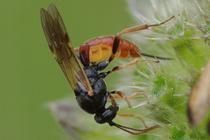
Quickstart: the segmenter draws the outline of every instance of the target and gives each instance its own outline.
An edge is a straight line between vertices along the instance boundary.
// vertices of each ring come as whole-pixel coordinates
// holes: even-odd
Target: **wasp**
[[[87,112],[91,114],[94,114],[94,118],[97,123],[102,124],[107,123],[111,126],[113,126],[132,134],[141,134],[156,128],[160,125],[155,125],[142,129],[138,129],[125,126],[117,123],[113,121],[117,114],[119,107],[114,99],[113,94],[118,94],[123,96],[120,91],[108,91],[104,79],[107,75],[114,71],[118,70],[126,66],[131,64],[136,63],[136,60],[128,63],[124,65],[114,67],[111,71],[105,72],[100,72],[116,57],[140,57],[142,53],[141,54],[139,50],[136,45],[126,40],[121,38],[122,34],[141,30],[149,28],[149,27],[158,26],[170,20],[171,18],[161,23],[148,25],[147,24],[125,29],[120,32],[115,36],[106,36],[90,40],[80,46],[78,50],[73,48],[65,26],[63,21],[55,5],[50,4],[48,8],[46,9],[41,8],[40,12],[41,16],[41,22],[46,39],[49,47],[66,78],[71,87],[74,91],[77,101],[80,107]],[[106,107],[107,101],[109,98],[111,102],[111,106]],[[167,59],[169,58],[156,57],[154,58]]]

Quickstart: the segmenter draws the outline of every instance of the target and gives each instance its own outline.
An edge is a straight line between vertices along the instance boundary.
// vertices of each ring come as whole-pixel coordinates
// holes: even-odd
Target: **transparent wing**
[[[75,89],[78,84],[86,90],[91,97],[93,94],[89,81],[78,59],[77,58],[67,33],[65,26],[61,17],[55,5],[51,4],[48,8],[47,10],[43,9],[42,8],[40,12],[41,16],[41,21],[45,36],[48,42],[49,47],[52,53],[53,53],[56,60],[60,66],[73,90]]]

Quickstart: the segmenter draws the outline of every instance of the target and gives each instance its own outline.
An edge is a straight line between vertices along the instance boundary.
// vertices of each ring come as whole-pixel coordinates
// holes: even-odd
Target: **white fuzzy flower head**
[[[176,17],[165,24],[129,34],[128,38],[136,43],[140,47],[141,52],[158,56],[161,56],[173,58],[173,61],[162,61],[158,64],[147,63],[146,66],[142,63],[136,66],[133,81],[133,88],[140,89],[145,95],[142,101],[135,98],[138,102],[140,104],[136,106],[139,114],[143,114],[148,111],[151,114],[149,115],[155,121],[162,124],[164,131],[159,130],[161,139],[183,139],[183,138],[190,139],[194,138],[196,139],[205,138],[204,129],[196,130],[200,133],[197,137],[192,134],[196,133],[190,128],[186,119],[186,105],[187,95],[189,92],[201,71],[202,68],[209,59],[210,49],[210,0],[127,0],[130,12],[138,24],[153,24],[160,23],[173,16]],[[147,96],[148,102],[146,105],[142,105],[146,98]],[[177,136],[178,133],[182,133],[182,136]],[[165,134],[164,138],[162,136]]]
[[[202,17],[200,16],[205,16],[209,12],[209,0],[162,0],[128,0],[129,7],[132,14],[136,19],[139,22],[146,23],[144,22],[149,22],[154,21],[152,22],[157,22],[164,19],[169,17],[173,15],[176,16],[183,15],[187,16],[188,20],[190,20],[194,22],[201,22],[199,19]]]
[[[172,16],[176,17],[174,24],[167,24],[167,26],[163,29],[161,28],[162,32],[164,30],[164,35],[159,32],[159,36],[156,31],[156,35],[153,31],[152,33],[157,37],[152,38],[152,37],[148,39],[158,40],[162,40],[166,39],[179,37],[184,34],[185,29],[189,26],[191,27],[198,28],[205,30],[206,29],[202,29],[205,28],[206,22],[209,22],[209,16],[208,18],[210,11],[210,0],[127,0],[128,3],[130,11],[133,16],[138,23],[158,23]],[[172,29],[175,23],[180,25],[179,26],[180,30],[177,31],[169,34],[168,31],[172,30],[174,29]],[[204,35],[202,36],[209,36],[209,31]],[[196,36],[192,38],[195,38],[199,36]],[[158,28],[157,31],[159,30]]]

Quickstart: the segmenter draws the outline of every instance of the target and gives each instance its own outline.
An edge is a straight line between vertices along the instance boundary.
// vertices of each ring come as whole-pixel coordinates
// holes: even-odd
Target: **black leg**
[[[109,59],[109,62],[111,62],[114,58],[117,51],[118,50],[121,38],[119,36],[115,36],[112,49],[112,54]]]

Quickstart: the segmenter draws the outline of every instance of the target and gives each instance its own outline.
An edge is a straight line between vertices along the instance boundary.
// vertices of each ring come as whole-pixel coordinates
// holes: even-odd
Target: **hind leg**
[[[162,22],[155,24],[143,24],[135,26],[128,28],[126,28],[121,31],[116,35],[119,36],[120,36],[127,33],[136,32],[138,31],[147,29],[151,27],[156,27],[164,24],[168,22],[174,18],[176,17],[174,16],[173,16],[168,19]]]

